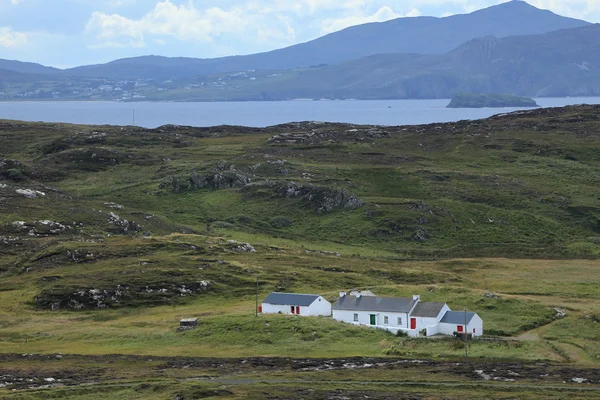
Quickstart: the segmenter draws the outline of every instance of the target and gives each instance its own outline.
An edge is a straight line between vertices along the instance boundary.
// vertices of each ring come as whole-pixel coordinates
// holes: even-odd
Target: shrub
[[[270,221],[270,225],[275,228],[284,228],[293,226],[293,222],[290,218],[282,216],[275,216],[277,217],[273,217]]]

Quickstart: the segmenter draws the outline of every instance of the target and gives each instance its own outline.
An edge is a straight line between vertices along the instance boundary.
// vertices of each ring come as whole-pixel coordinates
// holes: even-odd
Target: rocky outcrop
[[[4,179],[9,180],[16,182],[21,182],[29,180],[32,174],[31,170],[25,165],[21,161],[15,160],[7,159],[0,157],[0,180]]]
[[[304,132],[282,133],[274,136],[268,139],[268,143],[277,144],[319,144],[327,141],[338,142],[357,142],[370,141],[391,136],[381,127],[368,127],[348,125],[327,124],[328,129],[319,129],[322,124],[313,122],[306,123],[298,124],[298,128],[303,128]],[[331,129],[332,126],[339,129]]]
[[[108,222],[112,227],[111,231],[121,234],[126,234],[138,232],[144,229],[140,225],[133,221],[130,221],[126,219],[121,217],[113,212],[108,213]]]
[[[18,189],[14,191],[25,198],[32,199],[40,197],[45,197],[46,195],[45,193],[40,191],[29,189]]]
[[[238,242],[234,240],[229,240],[228,242],[230,250],[237,252],[249,252],[253,253],[257,251],[256,250],[251,244]]]
[[[249,195],[258,194],[267,189],[279,197],[294,198],[298,198],[303,202],[309,205],[312,209],[318,213],[327,213],[339,208],[350,209],[355,209],[364,205],[364,202],[344,189],[319,186],[308,184],[301,184],[290,181],[266,181],[248,185],[242,191]]]
[[[158,304],[167,302],[175,298],[190,296],[209,290],[212,283],[208,281],[199,281],[174,284],[155,284],[136,287],[124,285],[118,285],[114,288],[104,289],[94,288],[63,292],[60,288],[44,291],[33,299],[37,308],[55,310],[64,309],[81,310],[98,309],[125,306],[130,303],[144,301],[151,304]]]
[[[160,188],[170,188],[174,193],[179,193],[193,190],[204,189],[216,190],[236,188],[241,188],[254,181],[257,178],[251,174],[238,170],[232,165],[227,164],[224,162],[218,162],[211,172],[205,173],[194,173],[170,177],[160,185]]]
[[[64,233],[68,229],[72,229],[72,226],[64,225],[58,222],[47,220],[40,220],[38,221],[27,222],[23,221],[16,221],[12,223],[12,227],[15,232],[20,233],[27,233],[27,235],[39,237],[43,236],[58,235]]]

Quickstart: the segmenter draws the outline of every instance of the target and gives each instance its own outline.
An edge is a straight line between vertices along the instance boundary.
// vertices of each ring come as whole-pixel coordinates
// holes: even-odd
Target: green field
[[[569,397],[594,396],[598,379],[586,377],[586,393],[571,379],[596,370],[600,361],[600,297],[598,268],[600,251],[600,169],[600,107],[582,106],[530,111],[478,121],[403,127],[382,127],[305,123],[263,128],[222,127],[202,128],[166,126],[151,130],[136,127],[86,126],[0,121],[0,398],[166,398],[180,394],[185,398],[264,398],[264,393],[293,393],[293,398],[334,398],[337,382],[348,381],[337,395],[363,397],[361,385],[384,398],[455,398],[485,390],[501,398],[541,398],[557,384]],[[421,295],[424,301],[445,301],[455,310],[470,309],[482,316],[486,338],[465,345],[452,339],[409,339],[374,330],[346,325],[329,319],[255,315],[256,279],[261,299],[273,290],[320,294],[334,302],[339,291],[354,288],[369,289],[381,296]],[[389,376],[370,367],[361,375],[350,369],[299,372],[287,367],[217,373],[213,370],[176,368],[170,374],[140,361],[154,357],[169,361],[258,357],[266,363],[281,359],[372,357],[483,364],[458,375],[446,364],[439,373],[417,369],[405,376],[393,367]],[[522,378],[485,382],[473,370],[486,370],[489,363],[576,369],[556,379]],[[19,384],[15,379],[37,374],[53,378],[52,373],[74,382],[63,387]],[[197,316],[201,322],[197,330],[177,333],[178,319]],[[303,382],[323,381],[309,395]],[[224,383],[194,380],[205,375],[222,379]],[[425,383],[419,387],[412,381],[421,374]],[[119,373],[107,373],[107,361]],[[98,376],[90,382],[79,375]],[[453,384],[436,387],[440,380]]]

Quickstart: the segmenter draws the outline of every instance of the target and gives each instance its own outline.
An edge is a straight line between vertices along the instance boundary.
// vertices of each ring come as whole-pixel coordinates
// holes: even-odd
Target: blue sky
[[[61,68],[105,62],[119,58],[150,54],[169,56],[209,57],[260,52],[303,42],[352,25],[401,17],[426,15],[439,17],[468,12],[505,2],[506,0],[210,0],[0,0],[0,58],[36,62]],[[600,22],[600,0],[529,0],[530,4],[540,8],[549,9],[559,14],[583,19],[593,22]]]

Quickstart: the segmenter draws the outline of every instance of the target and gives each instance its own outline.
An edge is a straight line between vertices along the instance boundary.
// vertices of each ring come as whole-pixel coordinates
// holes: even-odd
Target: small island
[[[460,93],[455,96],[448,105],[447,108],[491,108],[514,107],[539,107],[535,100],[530,98],[510,95],[498,94],[474,93]]]

